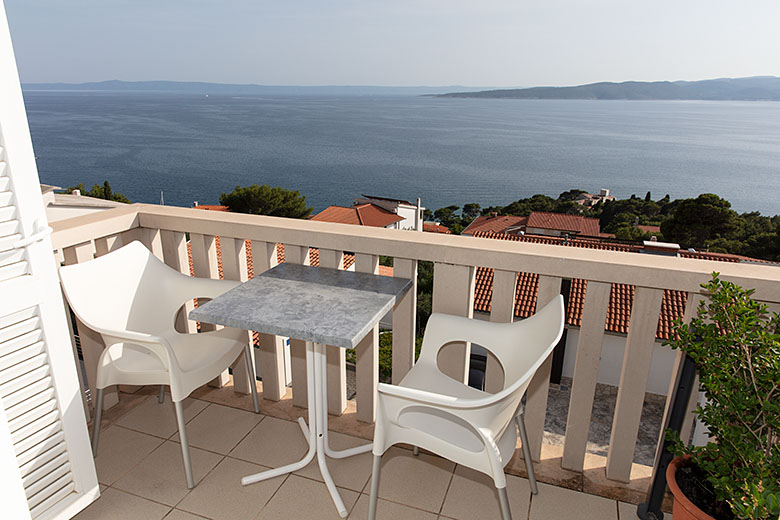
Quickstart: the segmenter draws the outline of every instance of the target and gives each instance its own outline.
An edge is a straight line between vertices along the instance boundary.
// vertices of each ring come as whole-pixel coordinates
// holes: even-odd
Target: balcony
[[[513,512],[520,518],[635,518],[635,504],[644,501],[653,468],[634,459],[664,290],[684,292],[688,316],[703,297],[699,286],[715,271],[738,284],[756,289],[754,297],[777,308],[780,298],[780,270],[771,265],[732,263],[382,229],[136,204],[54,223],[54,252],[64,264],[83,262],[137,239],[172,267],[190,275],[190,258],[195,276],[247,279],[247,241],[251,247],[252,271],[259,274],[277,262],[277,244],[284,244],[285,261],[307,265],[315,248],[322,267],[343,267],[344,252],[352,253],[357,271],[377,272],[379,255],[394,257],[394,276],[415,278],[418,261],[434,262],[433,311],[470,316],[474,307],[475,268],[494,269],[489,320],[507,321],[513,318],[517,272],[538,274],[536,301],[543,304],[561,291],[562,280],[586,280],[582,319],[577,336],[568,406],[562,414],[562,442],[545,443],[545,417],[550,413],[549,398],[558,389],[550,384],[551,359],[540,369],[527,394],[526,424],[541,491],[531,499],[520,449],[507,467]],[[256,383],[261,395],[262,416],[251,415],[250,383],[239,369],[235,379],[227,373],[191,395],[189,424],[197,488],[187,493],[181,470],[170,403],[157,405],[150,388],[122,387],[106,394],[101,453],[96,460],[103,496],[78,518],[108,518],[126,508],[139,518],[325,518],[336,515],[323,484],[309,467],[295,475],[242,488],[238,479],[262,466],[276,466],[294,459],[304,447],[295,420],[306,415],[304,345],[293,339],[290,346],[291,387],[286,386],[284,346],[281,338],[261,333],[255,355],[263,380]],[[387,500],[379,514],[404,518],[498,518],[498,508],[488,480],[427,453],[411,465],[411,451],[396,447],[387,461],[379,496]],[[356,397],[347,401],[344,351],[329,354],[328,405],[334,441],[348,446],[372,437],[378,358],[375,329],[357,349],[355,367]],[[635,285],[606,456],[587,451],[605,339],[605,322],[612,284]],[[332,463],[337,482],[354,519],[366,515],[370,461],[367,455]],[[399,380],[414,363],[415,307],[414,291],[398,304],[393,316],[393,380]],[[86,377],[83,393],[87,407],[101,338],[79,326],[79,339]],[[468,372],[468,349],[447,350],[440,363],[445,373],[462,380]],[[491,389],[503,376],[500,367],[487,358],[486,388]],[[682,435],[690,435],[695,418],[689,413]],[[179,326],[193,329],[197,325],[182,318]]]

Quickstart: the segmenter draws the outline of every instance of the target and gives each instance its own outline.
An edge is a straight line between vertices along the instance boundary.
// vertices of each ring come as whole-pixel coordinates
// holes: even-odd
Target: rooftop
[[[640,253],[643,247],[639,245],[615,243],[586,239],[553,237],[534,235],[514,235],[479,231],[474,235],[479,238],[485,238],[555,245],[559,246]],[[614,283],[612,287],[605,327],[605,331],[621,334],[627,333],[635,289],[633,285]],[[671,338],[673,321],[684,314],[687,297],[686,292],[666,289],[664,295],[657,330],[657,338],[663,340]],[[535,314],[538,288],[538,274],[519,272],[515,297],[514,316],[524,318]],[[476,275],[474,311],[489,313],[491,309],[493,286],[493,269],[478,266]],[[581,323],[587,280],[572,279],[567,308],[567,325],[580,327]],[[738,255],[689,251],[679,251],[680,257],[727,262],[765,262]]]
[[[589,236],[599,236],[600,232],[599,220],[595,218],[585,217],[581,215],[541,212],[531,212],[528,217],[527,226],[529,228],[551,229],[556,230]]]
[[[385,227],[399,221],[403,220],[403,217],[399,216],[376,205],[375,204],[359,204],[352,207],[330,206],[310,219],[316,221],[348,224],[365,226],[380,227]]]

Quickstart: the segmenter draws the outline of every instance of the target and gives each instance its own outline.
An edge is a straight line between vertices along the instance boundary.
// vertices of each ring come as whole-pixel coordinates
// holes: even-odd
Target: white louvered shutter
[[[0,488],[2,495],[0,518],[19,519],[70,519],[99,495],[74,357],[52,249],[20,86],[3,4],[0,0]]]

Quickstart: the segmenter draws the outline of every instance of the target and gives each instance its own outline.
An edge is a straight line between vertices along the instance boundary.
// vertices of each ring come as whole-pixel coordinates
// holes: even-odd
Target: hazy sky
[[[780,75],[780,0],[274,0],[4,0],[23,82],[77,82],[107,80],[172,80],[281,85],[439,85],[500,86],[568,85],[600,81],[697,79],[759,75]]]

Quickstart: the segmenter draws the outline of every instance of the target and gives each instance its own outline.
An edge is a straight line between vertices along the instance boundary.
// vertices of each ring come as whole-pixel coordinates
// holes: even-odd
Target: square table
[[[327,439],[327,399],[325,346],[330,345],[345,348],[354,348],[395,305],[412,286],[412,281],[408,279],[283,263],[261,274],[190,312],[188,317],[193,320],[294,338],[306,341],[308,424],[300,417],[298,422],[310,446],[305,458],[291,464],[242,478],[242,484],[246,485],[296,471],[306,466],[316,455],[323,478],[341,517],[346,517],[347,512],[327,467],[325,456],[341,458],[371,451],[371,444],[340,451],[330,449]]]

